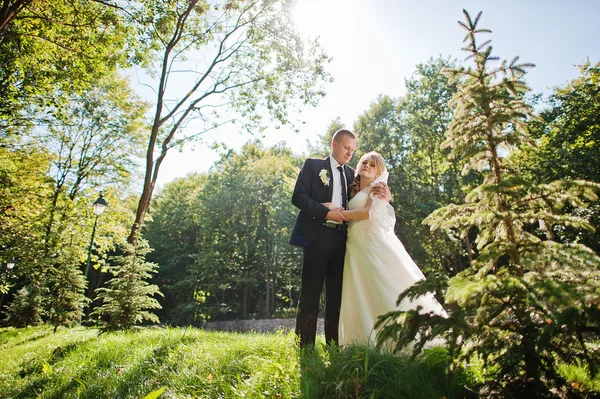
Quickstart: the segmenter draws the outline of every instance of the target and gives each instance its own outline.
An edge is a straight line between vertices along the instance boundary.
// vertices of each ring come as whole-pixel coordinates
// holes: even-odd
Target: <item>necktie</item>
[[[342,191],[342,207],[347,210],[347,191],[345,179],[343,171],[343,166],[338,166],[337,169],[339,170],[340,174],[341,183]]]

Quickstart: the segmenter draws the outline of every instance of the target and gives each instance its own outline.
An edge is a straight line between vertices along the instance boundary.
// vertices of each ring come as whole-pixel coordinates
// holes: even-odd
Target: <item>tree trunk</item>
[[[248,287],[246,284],[243,289],[242,306],[242,316],[243,318],[247,318],[248,314]]]
[[[268,318],[270,314],[270,263],[271,262],[267,261],[267,266],[266,270],[265,283],[266,292],[265,305],[265,316]]]
[[[4,37],[4,32],[9,23],[12,22],[20,11],[21,11],[31,3],[34,1],[32,0],[22,0],[12,1],[12,5],[10,0],[3,0],[0,10],[0,43]]]
[[[149,183],[151,184],[145,185],[136,210],[136,216],[129,235],[127,239],[128,243],[135,246],[136,242],[140,235],[141,230],[143,226],[143,222],[148,208],[149,208],[154,186],[154,183]]]
[[[471,267],[473,260],[473,253],[471,241],[469,237],[469,234],[467,233],[463,240],[464,240],[467,252],[468,260],[469,264],[468,267]]]
[[[473,251],[471,241],[469,237],[470,230],[473,228],[471,227],[470,226],[469,231],[467,231],[463,239],[464,243],[465,243],[468,259],[468,267],[472,267],[473,257]],[[457,193],[457,197],[460,203],[464,203],[464,198],[462,190],[462,188],[458,187]]]

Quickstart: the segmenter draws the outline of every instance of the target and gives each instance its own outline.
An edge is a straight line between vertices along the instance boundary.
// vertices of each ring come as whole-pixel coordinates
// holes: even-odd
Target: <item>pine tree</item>
[[[50,292],[48,296],[48,316],[49,322],[55,326],[54,333],[61,326],[72,326],[81,320],[84,305],[89,299],[85,297],[86,281],[83,276],[78,263],[74,262],[70,263],[66,262],[57,264],[50,268],[47,282],[50,288]]]
[[[41,289],[39,284],[32,283],[18,290],[13,300],[7,307],[7,320],[8,324],[17,327],[26,327],[30,325],[36,325],[41,324],[43,312],[42,297],[40,294]]]
[[[149,284],[147,281],[156,270],[159,265],[145,261],[145,257],[150,251],[147,241],[139,239],[137,248],[125,243],[124,254],[121,256],[115,256],[112,261],[111,273],[113,277],[105,287],[95,290],[98,294],[95,300],[99,300],[103,303],[92,312],[90,316],[97,316],[103,320],[104,330],[126,329],[144,321],[159,322],[158,317],[149,310],[162,308],[153,295],[162,295],[157,285]]]
[[[535,184],[523,174],[511,156],[532,143],[527,130],[527,122],[535,118],[532,108],[524,101],[527,88],[522,79],[529,64],[518,62],[518,56],[510,62],[503,61],[497,66],[489,40],[479,45],[475,37],[490,30],[478,28],[481,12],[474,20],[463,10],[467,21],[458,23],[467,30],[465,50],[474,62],[473,67],[450,70],[449,75],[460,83],[452,102],[456,109],[442,146],[450,148],[450,156],[464,163],[463,173],[475,168],[485,175],[483,183],[468,193],[463,204],[451,204],[435,211],[424,220],[433,229],[453,229],[464,236],[475,227],[477,254],[470,267],[449,280],[432,276],[403,292],[398,299],[414,297],[429,291],[445,292],[443,302],[450,315],[447,319],[415,311],[387,313],[380,318],[378,325],[383,327],[378,342],[394,339],[398,351],[415,339],[414,354],[419,353],[427,340],[435,336],[444,336],[456,365],[475,359],[482,359],[485,380],[482,392],[486,397],[549,397],[572,390],[556,370],[556,360],[569,364],[582,362],[593,376],[597,372],[600,350],[591,343],[600,339],[600,258],[588,248],[578,243],[560,243],[553,240],[554,232],[564,228],[593,229],[589,222],[575,214],[565,214],[566,204],[571,209],[586,207],[582,198],[596,202],[599,185],[584,181],[559,180],[546,184]]]

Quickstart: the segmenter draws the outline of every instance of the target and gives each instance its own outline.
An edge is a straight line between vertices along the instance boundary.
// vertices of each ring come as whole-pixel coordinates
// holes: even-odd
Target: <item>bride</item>
[[[411,258],[394,232],[395,218],[394,210],[387,202],[369,194],[369,189],[375,184],[382,182],[387,184],[388,173],[385,167],[384,159],[376,152],[370,152],[363,155],[358,164],[356,178],[350,186],[351,192],[347,210],[342,213],[351,220],[349,224],[343,276],[341,311],[339,326],[339,344],[357,343],[375,345],[377,332],[373,329],[378,316],[397,309],[403,310],[422,308],[421,312],[431,312],[441,315],[447,314],[431,294],[417,298],[413,301],[403,301],[398,308],[395,304],[400,293],[418,281],[424,279],[424,275]]]

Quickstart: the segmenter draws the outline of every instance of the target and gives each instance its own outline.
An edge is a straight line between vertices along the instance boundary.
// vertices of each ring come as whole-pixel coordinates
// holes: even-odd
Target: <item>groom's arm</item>
[[[307,159],[304,163],[297,179],[292,198],[292,203],[303,212],[307,214],[320,223],[324,223],[330,210],[326,206],[315,200],[310,197],[311,185],[313,181],[318,180],[317,176],[314,172],[315,166],[315,162],[309,159]]]

